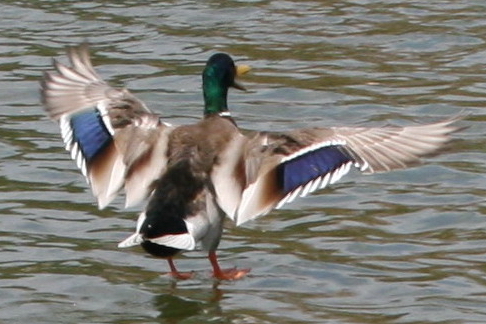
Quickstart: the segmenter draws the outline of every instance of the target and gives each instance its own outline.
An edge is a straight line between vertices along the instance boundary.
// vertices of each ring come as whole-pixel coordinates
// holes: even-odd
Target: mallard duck
[[[336,182],[354,166],[364,173],[383,172],[407,167],[418,162],[421,156],[435,152],[443,146],[457,128],[451,125],[459,118],[453,118],[427,125],[373,128],[359,127],[338,127],[298,129],[286,132],[255,132],[250,135],[242,135],[228,111],[227,96],[229,88],[244,89],[234,78],[249,70],[247,66],[237,66],[229,55],[221,53],[215,54],[209,58],[203,72],[204,116],[198,123],[176,127],[162,121],[160,116],[149,110],[144,103],[127,90],[111,88],[95,71],[91,62],[87,44],[67,49],[70,66],[54,61],[55,72],[46,72],[41,83],[41,96],[47,115],[59,123],[64,143],[89,183],[100,208],[104,208],[123,189],[126,195],[126,206],[132,206],[145,200],[149,201],[137,221],[135,233],[120,243],[118,247],[128,247],[140,244],[149,254],[168,259],[171,275],[183,279],[190,277],[191,273],[178,272],[172,257],[183,250],[193,250],[199,245],[208,252],[214,276],[219,279],[237,279],[246,275],[250,269],[220,269],[215,251],[220,241],[225,215],[239,225],[266,214],[271,210]]]

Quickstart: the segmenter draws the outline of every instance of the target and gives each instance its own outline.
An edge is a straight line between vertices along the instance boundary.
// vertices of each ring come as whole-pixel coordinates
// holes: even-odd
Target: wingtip
[[[125,248],[132,247],[138,245],[143,242],[143,239],[141,235],[137,232],[136,232],[118,244],[118,248]]]
[[[452,127],[452,129],[450,133],[455,133],[466,129],[470,127],[466,125],[463,126],[461,125],[452,125],[453,124],[460,121],[465,119],[471,115],[471,112],[465,109],[463,109],[457,114],[452,116],[444,121],[445,122]]]
[[[428,125],[441,125],[445,127],[443,128],[448,130],[447,135],[450,134],[458,132],[465,129],[469,127],[470,126],[452,125],[468,117],[472,113],[463,108],[460,112],[447,118],[438,121],[430,124]],[[423,125],[427,127],[427,124]]]
[[[238,219],[237,217],[236,222],[236,226],[240,226],[249,221],[251,219]]]
[[[98,199],[98,208],[99,210],[103,210],[109,203],[110,202],[107,202],[103,199]]]

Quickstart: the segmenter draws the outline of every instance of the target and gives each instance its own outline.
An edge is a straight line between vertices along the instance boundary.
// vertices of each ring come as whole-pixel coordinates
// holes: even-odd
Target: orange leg
[[[168,257],[167,260],[169,264],[170,270],[171,270],[170,275],[177,279],[185,280],[193,277],[193,272],[179,272],[176,267],[173,261],[173,259],[172,257]]]
[[[236,268],[226,269],[221,269],[218,262],[216,254],[214,251],[210,251],[208,255],[208,259],[209,259],[213,268],[213,276],[218,279],[223,280],[235,280],[243,278],[251,269],[240,269],[240,270],[235,267]]]

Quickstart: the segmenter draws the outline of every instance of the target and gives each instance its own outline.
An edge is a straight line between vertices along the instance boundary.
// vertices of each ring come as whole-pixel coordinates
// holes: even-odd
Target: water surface
[[[486,240],[485,121],[486,5],[481,1],[189,1],[14,1],[0,3],[0,159],[0,290],[0,323],[423,323],[486,323]],[[462,124],[467,127],[444,155],[428,159],[426,165],[403,171],[366,177],[353,172],[336,185],[238,228],[228,222],[220,248],[221,262],[226,266],[252,267],[251,275],[241,281],[217,283],[211,279],[205,254],[198,251],[183,254],[176,262],[182,270],[196,270],[194,280],[175,282],[166,276],[167,264],[145,254],[141,249],[119,250],[115,245],[133,230],[137,209],[124,210],[121,198],[104,211],[98,211],[86,183],[63,148],[56,125],[45,117],[38,101],[38,82],[43,72],[51,69],[51,57],[62,58],[64,47],[87,39],[92,43],[93,60],[99,73],[115,86],[127,86],[169,122],[177,124],[196,122],[201,115],[200,73],[206,59],[215,51],[224,51],[255,69],[242,81],[250,91],[230,94],[231,109],[240,127],[256,130],[282,130],[305,126],[409,124],[434,121],[466,110],[470,114]]]

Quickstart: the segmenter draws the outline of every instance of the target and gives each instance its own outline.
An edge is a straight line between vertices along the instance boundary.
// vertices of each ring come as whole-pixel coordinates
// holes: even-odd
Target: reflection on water
[[[144,1],[19,1],[0,3],[0,97],[2,101],[0,116],[0,202],[1,296],[0,323],[428,323],[484,323],[486,244],[486,183],[484,110],[486,49],[483,1],[400,2],[374,1]],[[428,160],[426,165],[409,170],[371,176],[351,175],[338,184],[238,229],[228,223],[220,249],[223,266],[252,267],[251,275],[240,281],[215,283],[209,276],[209,265],[203,252],[187,252],[177,261],[181,270],[197,269],[196,279],[176,283],[166,276],[166,262],[147,256],[141,249],[119,250],[115,244],[133,230],[136,209],[124,211],[122,200],[99,212],[85,182],[62,147],[56,125],[45,117],[38,102],[38,81],[43,71],[50,69],[51,57],[61,57],[64,47],[88,38],[93,45],[93,58],[101,75],[115,85],[128,87],[171,123],[190,123],[201,117],[200,70],[211,53],[224,50],[255,69],[242,81],[250,91],[230,94],[230,103],[239,126],[252,130],[279,130],[305,126],[401,124],[426,122],[467,110],[466,128],[446,154]]]
[[[158,318],[164,320],[168,323],[178,323],[186,319],[190,319],[195,323],[199,320],[203,323],[208,317],[224,319],[224,316],[219,303],[223,294],[215,285],[213,289],[207,288],[193,289],[188,296],[178,294],[177,289],[168,294],[157,295],[153,300],[154,308],[160,312]]]

